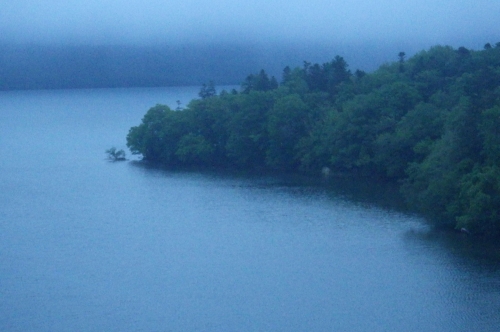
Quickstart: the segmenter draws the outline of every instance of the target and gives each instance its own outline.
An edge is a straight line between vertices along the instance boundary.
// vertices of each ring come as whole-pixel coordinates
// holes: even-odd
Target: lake
[[[464,235],[440,233],[429,230],[424,219],[406,212],[399,206],[397,197],[382,187],[339,179],[324,183],[289,177],[161,170],[144,164],[128,153],[129,162],[108,162],[103,151],[113,146],[125,149],[125,138],[130,127],[138,124],[149,107],[161,102],[175,108],[179,99],[184,107],[198,93],[199,87],[0,92],[0,331],[455,331],[498,331],[500,324],[500,266],[498,261],[477,249],[478,243]]]

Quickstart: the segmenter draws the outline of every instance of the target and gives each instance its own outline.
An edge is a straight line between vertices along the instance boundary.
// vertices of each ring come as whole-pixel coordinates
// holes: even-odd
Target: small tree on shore
[[[105,151],[108,157],[111,161],[121,161],[126,160],[126,155],[125,151],[121,149],[119,150],[118,151],[115,147],[111,147],[111,148]]]

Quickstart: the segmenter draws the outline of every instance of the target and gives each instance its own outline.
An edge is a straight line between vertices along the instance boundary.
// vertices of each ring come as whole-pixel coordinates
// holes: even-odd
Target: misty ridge
[[[176,86],[199,85],[211,81],[218,85],[240,84],[249,73],[257,72],[262,69],[280,80],[282,71],[287,66],[302,66],[303,61],[323,62],[330,61],[336,54],[345,57],[353,69],[373,70],[385,62],[395,60],[398,52],[395,47],[377,48],[367,44],[349,48],[342,46],[329,46],[324,44],[284,43],[272,45],[268,44],[221,43],[217,44],[159,45],[92,45],[0,44],[0,90],[37,89],[99,88],[134,87]]]
[[[125,2],[116,0],[88,1],[68,0],[64,2],[27,0],[3,3],[0,15],[0,89],[45,89],[199,85],[212,80],[216,85],[240,84],[248,74],[263,70],[280,80],[284,67],[301,67],[303,62],[326,63],[338,55],[344,58],[353,72],[358,69],[370,72],[389,62],[397,61],[397,53],[402,52],[409,56],[438,45],[480,50],[485,42],[497,42],[498,38],[497,19],[500,12],[500,2],[491,0],[473,1],[467,0],[453,1],[445,0],[423,1],[403,4],[397,1],[376,2],[364,0],[342,3],[323,0],[290,0],[285,3],[273,0],[250,2],[219,0],[212,2],[194,1],[144,1],[132,0]]]
[[[240,85],[248,74],[263,70],[280,80],[284,67],[301,67],[304,62],[324,63],[339,55],[345,58],[352,72],[358,69],[368,72],[374,71],[382,65],[397,60],[397,53],[404,50],[408,56],[421,50],[415,47],[407,46],[402,50],[400,45],[390,44],[375,45],[368,42],[362,44],[352,45],[345,44],[329,45],[325,43],[286,42],[278,43],[232,43],[227,42],[213,44],[201,43],[164,45],[83,45],[61,44],[0,44],[0,90],[51,89],[146,87],[201,85],[212,80],[217,85]]]

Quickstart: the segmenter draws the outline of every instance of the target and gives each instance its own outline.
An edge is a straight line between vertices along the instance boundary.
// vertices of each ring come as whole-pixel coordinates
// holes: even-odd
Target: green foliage
[[[275,95],[268,93],[252,91],[247,94],[240,95],[238,99],[238,103],[233,105],[231,116],[228,126],[228,140],[226,146],[227,156],[230,162],[237,167],[248,168],[262,167],[265,163],[265,156],[269,140],[266,125],[266,119],[269,109],[273,107],[275,100]]]
[[[308,110],[307,106],[297,94],[291,94],[277,100],[273,107],[268,113],[267,119],[268,147],[266,154],[266,165],[273,169],[280,169],[291,170],[296,168],[297,162],[295,159],[295,147],[300,138],[304,136],[307,124]]]
[[[181,138],[178,143],[178,147],[175,154],[182,163],[189,165],[201,165],[205,164],[210,161],[213,156],[214,150],[213,146],[201,135],[197,134],[189,133]]]
[[[460,192],[458,198],[459,211],[456,227],[460,229],[463,227],[475,233],[485,233],[496,236],[500,236],[500,170],[498,166],[476,167],[469,173],[462,177],[460,184]]]
[[[496,106],[492,108],[487,110],[482,113],[481,120],[479,127],[479,131],[483,146],[482,154],[485,159],[486,164],[491,165],[500,165],[500,106]]]
[[[408,177],[404,180],[404,184],[402,190],[409,202],[419,210],[432,218],[437,222],[449,226],[453,226],[454,222],[454,203],[459,191],[459,183],[461,176],[469,171],[472,162],[466,159],[461,161],[456,158],[456,137],[454,133],[447,131],[441,139],[437,140],[432,146],[429,153],[422,162],[412,162],[407,169]]]
[[[242,93],[248,93],[251,91],[267,91],[272,90],[278,88],[278,83],[274,75],[270,80],[268,76],[263,69],[256,75],[250,74],[245,80],[242,85]]]
[[[181,137],[190,132],[192,125],[186,115],[183,111],[172,111],[168,106],[162,105],[157,105],[150,109],[142,119],[142,123],[138,126],[130,128],[127,138],[127,145],[133,154],[141,154],[144,159],[155,162],[168,163],[176,163],[177,159],[175,155],[177,143]]]
[[[142,155],[144,159],[168,165],[195,165],[199,167],[227,167],[249,169],[263,169],[320,174],[322,168],[333,172],[352,173],[373,176],[402,183],[401,191],[413,208],[425,214],[438,225],[450,228],[466,228],[472,233],[500,236],[499,208],[500,202],[500,47],[491,45],[480,51],[438,45],[407,59],[403,51],[398,54],[399,61],[383,65],[373,73],[356,72],[352,75],[345,60],[339,56],[322,65],[305,62],[301,68],[284,68],[281,85],[262,70],[257,74],[248,75],[239,91],[223,92],[217,97],[213,83],[202,86],[199,100],[194,100],[185,108],[174,111],[159,104],[148,111],[139,126],[130,129],[126,143],[133,153]]]
[[[283,77],[283,82],[282,87],[286,88],[289,93],[295,93],[300,95],[304,95],[309,92],[309,88],[308,83],[306,80],[306,76],[305,71],[299,68],[296,68],[292,70],[286,70],[288,67],[284,71]]]
[[[424,157],[429,153],[432,145],[440,136],[442,132],[444,123],[444,113],[433,104],[423,103],[419,103],[412,109],[407,112],[395,126],[395,130],[391,131],[385,132],[377,136],[374,143],[375,157],[375,162],[378,168],[385,171],[386,175],[393,178],[403,178],[409,162],[421,162]]]

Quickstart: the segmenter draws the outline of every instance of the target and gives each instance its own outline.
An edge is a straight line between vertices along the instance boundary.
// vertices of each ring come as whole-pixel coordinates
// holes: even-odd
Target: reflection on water
[[[497,271],[500,269],[500,245],[497,240],[474,237],[463,233],[431,229],[426,229],[420,230],[410,229],[405,234],[406,239],[415,243],[419,242],[431,247],[438,246],[461,266],[467,266],[472,269],[477,268],[482,270]]]
[[[0,137],[5,156],[16,156],[0,159],[0,310],[0,331],[400,331],[497,331],[500,324],[500,273],[497,247],[457,233],[442,233],[429,229],[421,218],[407,213],[393,187],[342,178],[312,180],[299,177],[219,172],[203,172],[164,170],[136,161],[113,163],[105,160],[105,149],[123,144],[129,127],[138,124],[149,104],[171,100],[175,104],[179,90],[156,89],[0,93]],[[182,94],[196,96],[197,88],[186,88]]]

